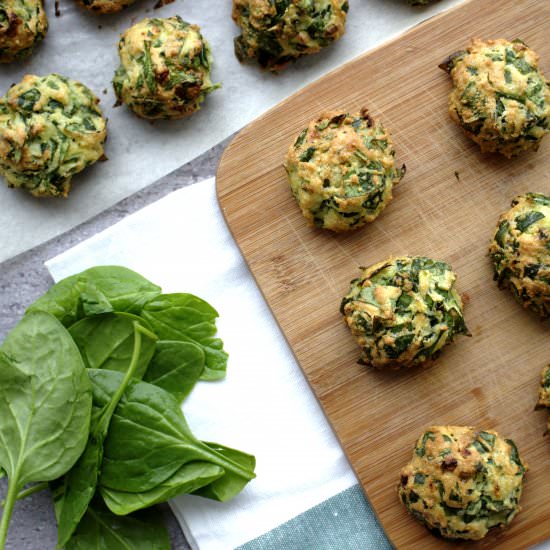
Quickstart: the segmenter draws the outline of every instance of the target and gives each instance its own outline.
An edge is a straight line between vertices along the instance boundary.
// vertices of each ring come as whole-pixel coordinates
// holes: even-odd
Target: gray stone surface
[[[223,150],[232,138],[230,137],[209,151],[144,189],[122,201],[95,217],[83,223],[74,229],[16,257],[0,264],[0,342],[22,316],[27,306],[48,289],[53,282],[47,270],[44,266],[44,262],[119,221],[128,215],[159,199],[173,191],[214,175]],[[57,533],[51,500],[48,492],[34,494],[23,501],[17,503],[11,521],[6,548],[10,550],[46,550],[55,549]],[[170,534],[173,550],[188,550],[189,546],[186,541],[175,518],[166,504],[160,507]],[[0,482],[0,500],[5,497],[7,482],[3,478]]]

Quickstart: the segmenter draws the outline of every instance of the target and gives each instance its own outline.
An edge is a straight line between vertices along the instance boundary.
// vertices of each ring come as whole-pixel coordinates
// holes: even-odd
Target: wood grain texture
[[[464,47],[470,37],[522,39],[540,54],[547,76],[550,72],[550,2],[541,0],[472,0],[409,31],[401,37],[345,65],[287,99],[243,130],[225,151],[217,175],[218,195],[226,220],[276,318],[318,398],[391,541],[400,549],[460,548],[523,549],[550,537],[550,437],[542,438],[547,413],[533,412],[541,368],[550,360],[550,326],[516,304],[510,293],[496,289],[486,250],[500,213],[508,209],[513,196],[529,190],[550,194],[549,167],[550,137],[538,151],[510,161],[498,155],[483,155],[449,119],[446,106],[451,81],[437,66],[449,54]],[[414,442],[423,429],[434,424],[470,425],[493,429],[515,440],[529,467],[522,504],[523,509],[506,532],[492,534],[480,543],[452,544],[436,538],[407,515],[396,496],[400,468],[410,459]],[[474,337],[459,337],[432,367],[403,373],[381,373],[356,364],[360,352],[339,315],[339,304],[358,268],[398,254],[424,255],[449,261],[457,273],[459,290],[467,295],[466,320]],[[398,162],[405,162],[409,172],[395,190],[394,200],[376,222],[352,234],[332,235],[307,226],[290,192],[282,164],[285,153],[299,131],[323,110],[341,108],[353,112],[366,105],[392,131]]]

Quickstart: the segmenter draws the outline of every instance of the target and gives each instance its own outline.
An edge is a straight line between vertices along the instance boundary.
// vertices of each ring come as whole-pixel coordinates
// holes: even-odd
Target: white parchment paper
[[[409,6],[405,0],[351,0],[346,33],[342,39],[321,53],[301,60],[278,75],[267,74],[254,65],[241,65],[233,54],[233,39],[240,31],[231,21],[231,0],[178,0],[157,10],[152,9],[156,0],[138,0],[134,6],[114,16],[96,16],[83,9],[73,0],[60,0],[60,17],[54,16],[54,0],[45,0],[50,26],[46,39],[29,61],[0,66],[0,95],[27,73],[42,75],[56,72],[83,82],[101,98],[101,106],[109,120],[106,153],[110,160],[95,165],[74,178],[74,187],[68,199],[36,199],[23,191],[10,189],[0,183],[0,262],[68,230],[201,154],[295,91],[345,62],[400,33],[428,17],[461,2],[461,0],[444,0],[423,8]],[[209,96],[201,110],[190,118],[179,121],[150,122],[139,119],[124,107],[112,108],[115,100],[110,81],[118,64],[117,45],[119,34],[143,17],[167,17],[176,14],[200,26],[213,51],[214,59],[213,79],[224,86]]]

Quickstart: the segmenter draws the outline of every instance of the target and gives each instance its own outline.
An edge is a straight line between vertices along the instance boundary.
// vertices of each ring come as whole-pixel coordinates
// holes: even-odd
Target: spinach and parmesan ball
[[[397,168],[395,164],[395,153],[389,132],[380,124],[373,121],[364,108],[360,113],[352,115],[342,111],[333,111],[324,113],[305,128],[290,147],[284,164],[292,192],[303,214],[310,225],[338,232],[356,229],[376,219],[392,198],[392,187],[400,181],[405,172],[405,167]]]
[[[411,367],[436,358],[446,344],[451,343],[457,334],[469,334],[464,320],[462,300],[455,287],[456,275],[447,263],[424,257],[403,256],[389,259],[363,269],[360,277],[351,281],[349,292],[342,300],[340,309],[346,323],[362,350],[361,363],[380,369],[395,369]]]
[[[134,0],[79,0],[80,4],[87,9],[97,14],[110,14],[118,12],[131,5],[136,1]]]
[[[541,374],[541,378],[539,390],[539,398],[536,407],[537,410],[546,408],[550,413],[550,364],[543,369]],[[550,433],[550,415],[547,422],[547,428],[545,434]]]
[[[550,317],[550,196],[538,193],[526,193],[515,198],[512,202],[512,208],[500,216],[494,237],[490,245],[489,252],[494,268],[494,277],[500,288],[509,288],[520,303],[536,312],[543,318]]]
[[[72,176],[103,157],[104,153],[103,145],[106,138],[106,122],[98,105],[99,99],[83,84],[57,74],[41,77],[27,74],[20,83],[11,87],[5,96],[0,99],[0,172],[6,180],[9,187],[17,187],[25,189],[35,196],[67,196],[70,190]]]
[[[138,116],[148,119],[177,119],[190,115],[199,109],[207,94],[220,87],[211,82],[210,75],[212,60],[209,45],[201,34],[198,26],[184,22],[179,15],[164,19],[154,18],[143,20],[130,28],[122,35],[119,46],[120,65],[116,71],[113,84],[119,104],[124,103]]]
[[[264,68],[277,72],[290,62],[300,57],[318,52],[338,39],[344,34],[348,4],[346,0],[233,0],[232,18],[241,29],[242,34],[235,39],[235,54],[240,61],[254,59]]]
[[[481,152],[498,152],[509,158],[517,155],[526,150],[536,150],[545,134],[550,131],[550,89],[548,83],[538,67],[538,55],[519,40],[511,41],[503,39],[483,41],[475,38],[465,50],[455,53],[439,67],[449,71],[454,86],[449,97],[449,110],[452,120],[462,127],[467,136],[480,145]]]
[[[32,52],[35,46],[45,37],[48,27],[48,21],[43,7],[42,0],[4,0],[0,5],[0,63],[8,63],[28,57]]]
[[[483,539],[491,529],[507,527],[520,510],[519,502],[523,486],[523,478],[528,466],[522,461],[516,446],[512,440],[503,438],[493,430],[477,430],[471,427],[455,426],[434,426],[427,429],[419,438],[414,449],[411,461],[402,469],[398,491],[401,501],[412,516],[431,530],[446,538],[476,540]]]

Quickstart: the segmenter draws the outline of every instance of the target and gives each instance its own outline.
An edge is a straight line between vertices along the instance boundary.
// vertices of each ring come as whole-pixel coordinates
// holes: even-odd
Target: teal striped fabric
[[[236,550],[389,550],[393,548],[379,524],[359,485],[355,485],[290,520],[276,528],[241,546]]]

